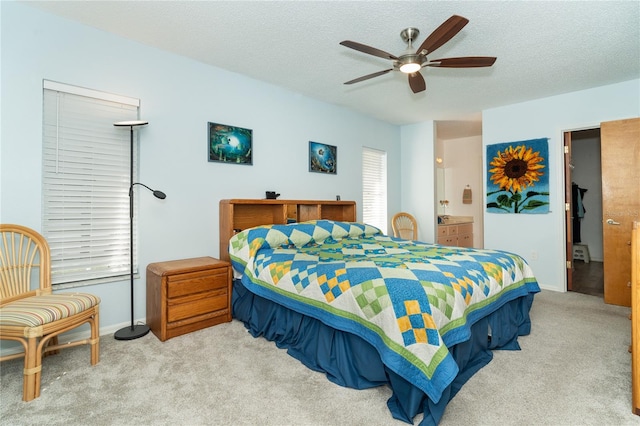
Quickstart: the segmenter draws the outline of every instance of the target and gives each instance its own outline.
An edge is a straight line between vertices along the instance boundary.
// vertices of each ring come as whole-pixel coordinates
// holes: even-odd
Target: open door
[[[634,414],[640,415],[640,222],[634,222],[632,233],[632,271],[631,275],[632,279],[632,344],[631,348],[632,356],[632,410]]]
[[[603,217],[604,297],[605,303],[626,306],[631,306],[631,241],[632,223],[640,218],[640,118],[601,123],[601,156]]]

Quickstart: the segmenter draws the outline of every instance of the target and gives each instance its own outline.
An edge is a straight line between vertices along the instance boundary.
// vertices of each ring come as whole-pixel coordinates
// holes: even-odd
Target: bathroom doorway
[[[604,276],[602,226],[602,192],[601,147],[600,128],[583,130],[568,132],[565,136],[565,145],[568,149],[567,160],[565,190],[569,206],[566,223],[568,247],[572,246],[567,251],[567,260],[571,262],[571,267],[567,269],[567,290],[604,298]]]

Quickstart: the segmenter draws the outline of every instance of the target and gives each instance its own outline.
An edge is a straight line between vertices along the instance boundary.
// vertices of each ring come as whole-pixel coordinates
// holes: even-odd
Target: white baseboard
[[[61,334],[58,338],[60,344],[90,338],[91,334],[89,329],[84,330],[76,330]],[[6,347],[0,348],[0,357],[16,354],[22,352],[23,348],[21,344],[13,341],[3,341],[3,343],[7,343]],[[120,329],[131,325],[129,321],[121,323],[99,328],[99,334],[101,338],[112,335]],[[145,319],[137,319],[134,324],[142,323],[146,323]],[[84,329],[84,326],[80,327]]]

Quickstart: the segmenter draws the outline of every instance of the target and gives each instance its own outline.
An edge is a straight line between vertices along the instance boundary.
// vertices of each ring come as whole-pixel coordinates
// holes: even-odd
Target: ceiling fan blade
[[[366,80],[379,76],[383,75],[393,70],[394,69],[388,69],[386,70],[380,71],[370,74],[351,80],[344,83],[346,85],[357,83]]]
[[[410,74],[408,76],[409,84],[413,92],[414,93],[418,93],[423,91],[426,89],[426,85],[425,81],[423,77],[419,72],[414,72],[416,73]]]
[[[432,60],[424,66],[436,67],[459,68],[482,67],[487,67],[492,66],[495,62],[497,58],[495,57],[460,57],[456,58],[448,58]]]
[[[469,21],[465,18],[457,15],[453,15],[429,35],[425,41],[420,46],[416,53],[426,50],[428,55],[448,41],[458,33]]]
[[[394,60],[398,59],[396,56],[389,53],[376,48],[372,47],[353,41],[346,40],[339,43],[344,46],[361,52],[380,57],[385,59]]]

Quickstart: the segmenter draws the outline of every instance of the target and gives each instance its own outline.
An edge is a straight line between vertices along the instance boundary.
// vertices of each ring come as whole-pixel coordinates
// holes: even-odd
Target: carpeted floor
[[[161,342],[152,334],[130,342],[117,341],[110,335],[101,338],[101,361],[96,367],[90,367],[88,347],[71,348],[44,360],[41,397],[29,403],[22,402],[22,359],[1,363],[0,424],[5,425],[295,425],[403,425],[391,417],[385,404],[391,392],[385,387],[360,391],[340,387],[327,380],[324,375],[309,370],[272,343],[248,334],[241,323],[235,321]],[[533,333],[520,339],[522,351],[497,351],[492,362],[476,374],[449,404],[440,425],[640,425],[640,418],[631,413],[630,326],[627,308],[605,305],[601,298],[574,293],[543,292],[536,296],[532,311]]]

